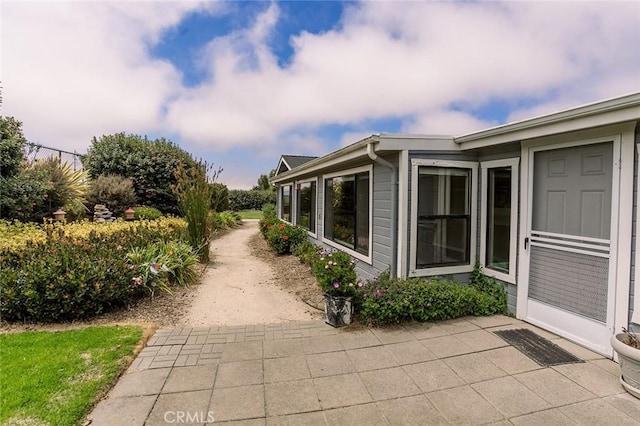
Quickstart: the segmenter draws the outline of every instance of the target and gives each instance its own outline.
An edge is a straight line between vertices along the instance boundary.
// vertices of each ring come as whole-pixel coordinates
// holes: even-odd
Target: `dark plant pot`
[[[352,297],[339,296],[335,296],[325,293],[324,295],[326,323],[334,327],[342,327],[350,324],[353,311]]]
[[[618,357],[621,369],[621,374],[620,381],[624,389],[629,393],[637,398],[640,398],[640,349],[633,348],[625,343],[625,333],[619,333],[611,337],[611,343],[614,350],[618,353]]]

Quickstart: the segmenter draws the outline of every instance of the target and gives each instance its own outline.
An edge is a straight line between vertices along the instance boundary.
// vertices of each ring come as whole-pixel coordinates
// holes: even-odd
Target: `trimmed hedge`
[[[228,196],[229,203],[228,208],[233,211],[252,210],[260,210],[267,204],[276,204],[276,195],[274,191],[252,190],[230,190]]]
[[[428,280],[417,278],[407,280],[391,279],[388,273],[384,273],[374,280],[367,283],[358,289],[357,300],[358,314],[361,320],[366,323],[377,324],[399,323],[407,321],[436,321],[456,318],[470,315],[477,316],[491,315],[501,313],[506,313],[506,294],[503,287],[498,284],[491,288],[491,292],[481,291],[473,285],[466,285],[456,282],[435,277]]]

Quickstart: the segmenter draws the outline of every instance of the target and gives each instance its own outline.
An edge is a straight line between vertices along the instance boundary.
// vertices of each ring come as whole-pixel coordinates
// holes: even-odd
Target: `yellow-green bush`
[[[166,264],[169,275],[165,283],[187,284],[195,279],[195,256],[178,242],[187,225],[182,219],[164,218],[156,221],[117,222],[105,224],[84,223],[31,225],[0,223],[0,316],[7,321],[16,320],[56,321],[90,317],[124,304],[128,300],[143,295],[156,281],[145,281],[142,273],[149,269],[149,262]],[[153,246],[152,254],[159,257],[146,259],[144,264],[133,263],[127,254],[135,250],[144,250]]]

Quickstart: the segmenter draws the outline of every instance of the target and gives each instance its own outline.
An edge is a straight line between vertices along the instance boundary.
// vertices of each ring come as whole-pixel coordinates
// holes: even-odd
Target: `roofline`
[[[635,92],[630,94],[595,102],[572,108],[510,123],[493,127],[480,131],[469,133],[454,137],[454,141],[459,144],[480,140],[496,136],[514,132],[532,129],[539,127],[587,117],[607,112],[611,112],[631,107],[640,106],[640,92]]]
[[[359,157],[360,153],[353,155],[353,153],[361,149],[364,151],[360,154],[366,154],[366,145],[371,142],[378,142],[380,135],[371,135],[359,141],[339,149],[328,154],[305,163],[295,168],[273,177],[271,181],[273,183],[288,180],[299,175],[323,168],[332,163],[340,161],[334,161],[343,157],[343,162],[354,157]]]

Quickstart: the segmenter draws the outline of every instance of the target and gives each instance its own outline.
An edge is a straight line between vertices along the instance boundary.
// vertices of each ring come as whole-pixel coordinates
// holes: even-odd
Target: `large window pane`
[[[281,219],[288,222],[291,222],[291,185],[286,185],[281,187],[281,205],[282,203],[281,212]]]
[[[486,267],[502,272],[509,273],[510,238],[511,210],[511,167],[488,169],[487,174],[487,204],[486,255],[485,263]]]
[[[316,182],[306,182],[299,184],[298,188],[297,209],[297,225],[298,225],[310,231],[315,232],[316,193]]]
[[[336,177],[325,180],[325,217],[324,236],[328,239],[364,255],[369,255],[369,172],[359,174]]]
[[[471,171],[467,169],[428,167],[418,167],[418,187],[417,248],[416,265],[418,269],[442,266],[449,266],[470,264],[470,191]]]

